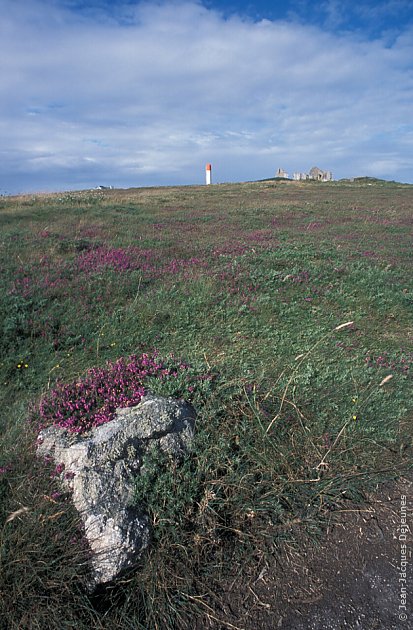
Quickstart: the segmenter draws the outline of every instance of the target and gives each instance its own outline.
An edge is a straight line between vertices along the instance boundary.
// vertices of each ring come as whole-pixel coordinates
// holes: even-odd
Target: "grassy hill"
[[[1,375],[0,514],[1,524],[0,616],[9,628],[185,628],[215,605],[221,583],[237,572],[246,572],[262,558],[276,557],[282,540],[298,545],[301,532],[318,537],[326,520],[379,481],[393,478],[410,466],[412,429],[413,325],[412,240],[413,220],[412,186],[370,180],[325,183],[270,181],[202,187],[179,187],[92,191],[0,199],[1,243]],[[153,545],[141,571],[128,577],[119,588],[90,599],[82,589],[87,576],[87,556],[75,513],[59,489],[47,463],[36,461],[34,453],[38,422],[53,422],[53,412],[41,415],[39,404],[65,383],[94,389],[87,370],[98,367],[110,370],[117,361],[154,354],[168,372],[166,379],[151,375],[142,385],[150,390],[191,400],[199,412],[195,450],[175,471],[165,470],[136,491],[149,509],[153,524]]]

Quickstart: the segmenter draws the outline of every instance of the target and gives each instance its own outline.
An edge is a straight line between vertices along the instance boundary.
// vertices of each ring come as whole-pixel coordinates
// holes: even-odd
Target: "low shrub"
[[[172,357],[166,360],[161,358],[155,350],[152,354],[145,353],[139,356],[132,355],[127,358],[121,358],[114,362],[107,362],[105,367],[96,367],[91,369],[82,377],[70,383],[59,383],[49,392],[31,409],[30,419],[38,424],[39,429],[52,425],[66,429],[71,433],[84,433],[113,419],[116,409],[136,405],[147,392],[153,391],[157,393],[185,397],[188,401],[193,398],[197,384],[212,380],[212,375],[198,372],[182,361],[177,361]]]

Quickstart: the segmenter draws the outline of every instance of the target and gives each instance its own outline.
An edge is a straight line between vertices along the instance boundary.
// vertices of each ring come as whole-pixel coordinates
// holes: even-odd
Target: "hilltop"
[[[399,552],[397,539],[389,537],[397,523],[385,506],[387,496],[395,514],[399,494],[411,497],[413,333],[411,323],[413,298],[411,186],[363,179],[350,182],[293,182],[272,180],[204,186],[96,190],[1,198],[1,397],[0,503],[1,539],[0,612],[9,629],[75,627],[164,629],[215,628],[298,628],[316,597],[338,624],[397,627],[398,605],[392,591],[387,612],[383,608],[386,582],[398,585],[394,554]],[[150,513],[153,543],[140,571],[127,575],[119,585],[92,596],[86,594],[88,554],[72,504],[60,491],[55,471],[33,454],[39,421],[54,422],[54,410],[76,405],[91,414],[105,406],[105,387],[94,390],[99,375],[110,375],[112,388],[124,403],[131,391],[122,388],[133,365],[157,365],[151,373],[144,369],[143,389],[191,401],[198,413],[194,450],[179,466],[163,468],[135,491]],[[365,548],[383,555],[381,566],[358,567],[368,605],[349,604],[353,560]],[[381,571],[380,602],[373,595],[375,570]],[[314,629],[323,630],[322,609],[313,613]],[[343,580],[338,579],[338,564],[326,569],[333,556],[343,564]],[[374,540],[374,518],[383,531]],[[340,587],[348,601],[340,600]]]

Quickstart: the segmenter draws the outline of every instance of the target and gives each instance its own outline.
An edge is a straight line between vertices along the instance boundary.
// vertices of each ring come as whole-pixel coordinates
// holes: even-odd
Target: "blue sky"
[[[212,162],[214,181],[243,181],[275,176],[276,168],[305,172],[315,165],[333,172],[335,178],[369,175],[413,183],[413,0],[332,0],[283,2],[199,0],[180,0],[152,2],[89,0],[2,0],[2,19],[0,26],[0,193],[81,189],[103,184],[118,187],[203,183],[205,163]]]

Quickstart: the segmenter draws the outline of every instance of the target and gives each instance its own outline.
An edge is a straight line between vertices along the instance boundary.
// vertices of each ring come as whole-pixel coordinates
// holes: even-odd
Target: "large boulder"
[[[183,401],[146,394],[138,405],[130,408],[118,409],[113,420],[92,430],[86,435],[80,436],[54,426],[43,430],[39,433],[37,455],[52,458],[56,465],[56,471],[65,489],[72,493],[72,500],[84,523],[85,534],[92,552],[91,559],[93,582],[92,587],[112,581],[121,573],[137,564],[150,539],[149,519],[143,507],[134,503],[134,481],[139,475],[144,473],[143,460],[146,453],[155,448],[169,455],[172,460],[179,460],[190,447],[194,432],[195,412],[192,406]]]

